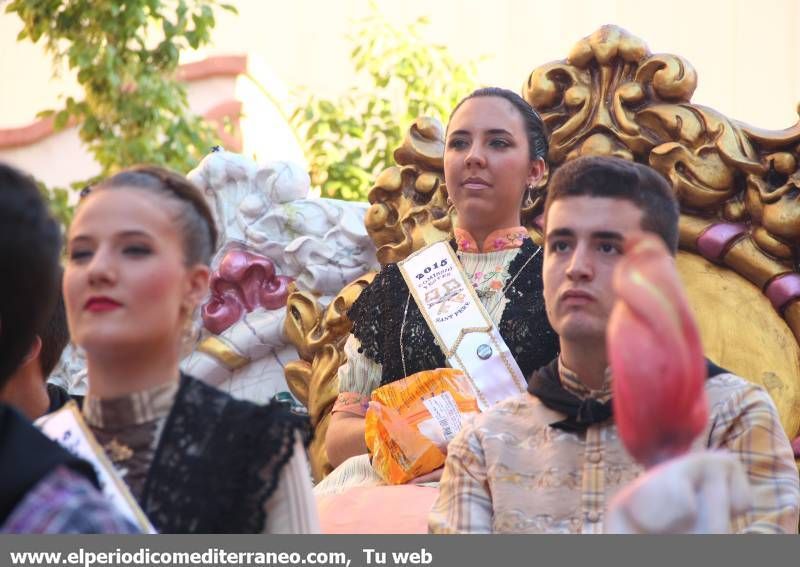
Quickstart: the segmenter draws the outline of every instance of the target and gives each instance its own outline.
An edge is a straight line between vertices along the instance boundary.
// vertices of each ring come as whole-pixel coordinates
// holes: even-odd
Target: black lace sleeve
[[[543,252],[535,253],[538,247],[530,239],[526,239],[519,254],[509,267],[509,272],[513,274],[517,272],[531,255],[537,253],[506,291],[508,302],[498,327],[500,332],[510,349],[524,376],[530,377],[535,370],[551,362],[559,352],[558,336],[551,327],[547,318],[543,294],[542,270],[543,266]]]
[[[265,504],[277,488],[281,472],[293,455],[298,433],[307,446],[312,435],[307,418],[293,414],[282,405],[274,402],[264,406],[236,399],[188,376],[183,376],[180,389],[159,441],[159,445],[150,468],[142,497],[143,509],[157,529],[164,533],[261,533],[266,523]]]
[[[361,343],[360,351],[376,363],[384,365],[388,358],[399,352],[399,332],[402,322],[405,303],[409,295],[408,288],[398,266],[394,264],[387,264],[370,284],[363,290],[348,312],[348,316],[353,323],[352,333]]]
[[[442,351],[424,319],[415,301],[411,299],[407,285],[396,264],[388,264],[361,294],[348,313],[353,323],[352,333],[361,343],[360,352],[382,367],[381,385],[386,384],[420,371],[444,367],[447,363]],[[405,314],[406,303],[409,309]]]

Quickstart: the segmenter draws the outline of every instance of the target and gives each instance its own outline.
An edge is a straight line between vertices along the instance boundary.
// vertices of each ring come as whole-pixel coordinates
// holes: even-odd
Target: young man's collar
[[[612,380],[610,367],[607,367],[604,374],[605,376],[603,386],[599,389],[591,389],[585,386],[576,373],[567,367],[563,362],[562,358],[559,355],[558,362],[558,372],[559,378],[565,389],[580,399],[592,398],[602,403],[608,402],[611,398],[612,390],[611,388]]]

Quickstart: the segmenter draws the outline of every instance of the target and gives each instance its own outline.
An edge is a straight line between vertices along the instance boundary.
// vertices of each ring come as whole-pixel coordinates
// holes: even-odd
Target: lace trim
[[[293,414],[279,404],[273,403],[263,406],[235,399],[184,374],[175,403],[166,423],[143,490],[142,505],[154,526],[162,533],[261,533],[266,523],[265,504],[277,487],[282,469],[293,455],[296,435],[299,431],[306,447],[312,436],[307,419]]]
[[[83,412],[87,422],[94,427],[106,429],[119,429],[153,422],[167,416],[172,406],[175,397],[179,389],[179,381],[175,379],[166,383],[155,386],[147,390],[136,392],[116,398],[104,399],[89,394],[84,398]]]

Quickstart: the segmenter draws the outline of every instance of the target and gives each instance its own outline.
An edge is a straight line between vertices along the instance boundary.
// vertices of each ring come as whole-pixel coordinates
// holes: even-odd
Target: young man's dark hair
[[[545,220],[550,205],[557,200],[569,197],[580,196],[602,197],[624,199],[633,202],[643,213],[642,228],[657,234],[662,238],[673,255],[678,251],[678,231],[679,207],[670,185],[663,177],[650,167],[617,158],[586,156],[565,163],[556,171],[548,186],[545,204]]]
[[[63,295],[59,284],[56,294],[55,304],[51,314],[39,335],[42,343],[39,359],[42,377],[46,380],[53,371],[58,363],[64,350],[69,342],[70,338]],[[59,283],[63,275],[59,274]]]
[[[47,319],[52,312],[58,284],[59,265],[58,260],[61,240],[59,225],[52,219],[33,179],[9,166],[0,163],[0,269],[4,275],[0,278],[0,387],[8,379],[27,354],[37,334],[41,332]]]
[[[56,302],[52,313],[40,334],[41,348],[38,359],[39,366],[42,378],[47,382],[46,386],[50,404],[48,412],[52,412],[59,409],[72,399],[82,404],[82,396],[71,397],[65,388],[47,381],[58,363],[70,339],[66,315],[65,304],[60,284],[56,294]],[[60,282],[63,274],[59,278]]]

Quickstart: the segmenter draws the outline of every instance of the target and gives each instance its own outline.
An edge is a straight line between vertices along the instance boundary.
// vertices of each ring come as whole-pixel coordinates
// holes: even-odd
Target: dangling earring
[[[533,191],[533,185],[529,183],[526,187],[524,203],[524,208],[531,208],[533,205],[532,193]]]
[[[184,321],[181,329],[180,342],[181,358],[185,358],[187,356],[194,350],[196,338],[196,330],[191,311]]]
[[[188,301],[183,301],[181,308],[184,318],[182,328],[182,340],[185,341],[191,339],[194,331],[194,307],[192,302]]]

